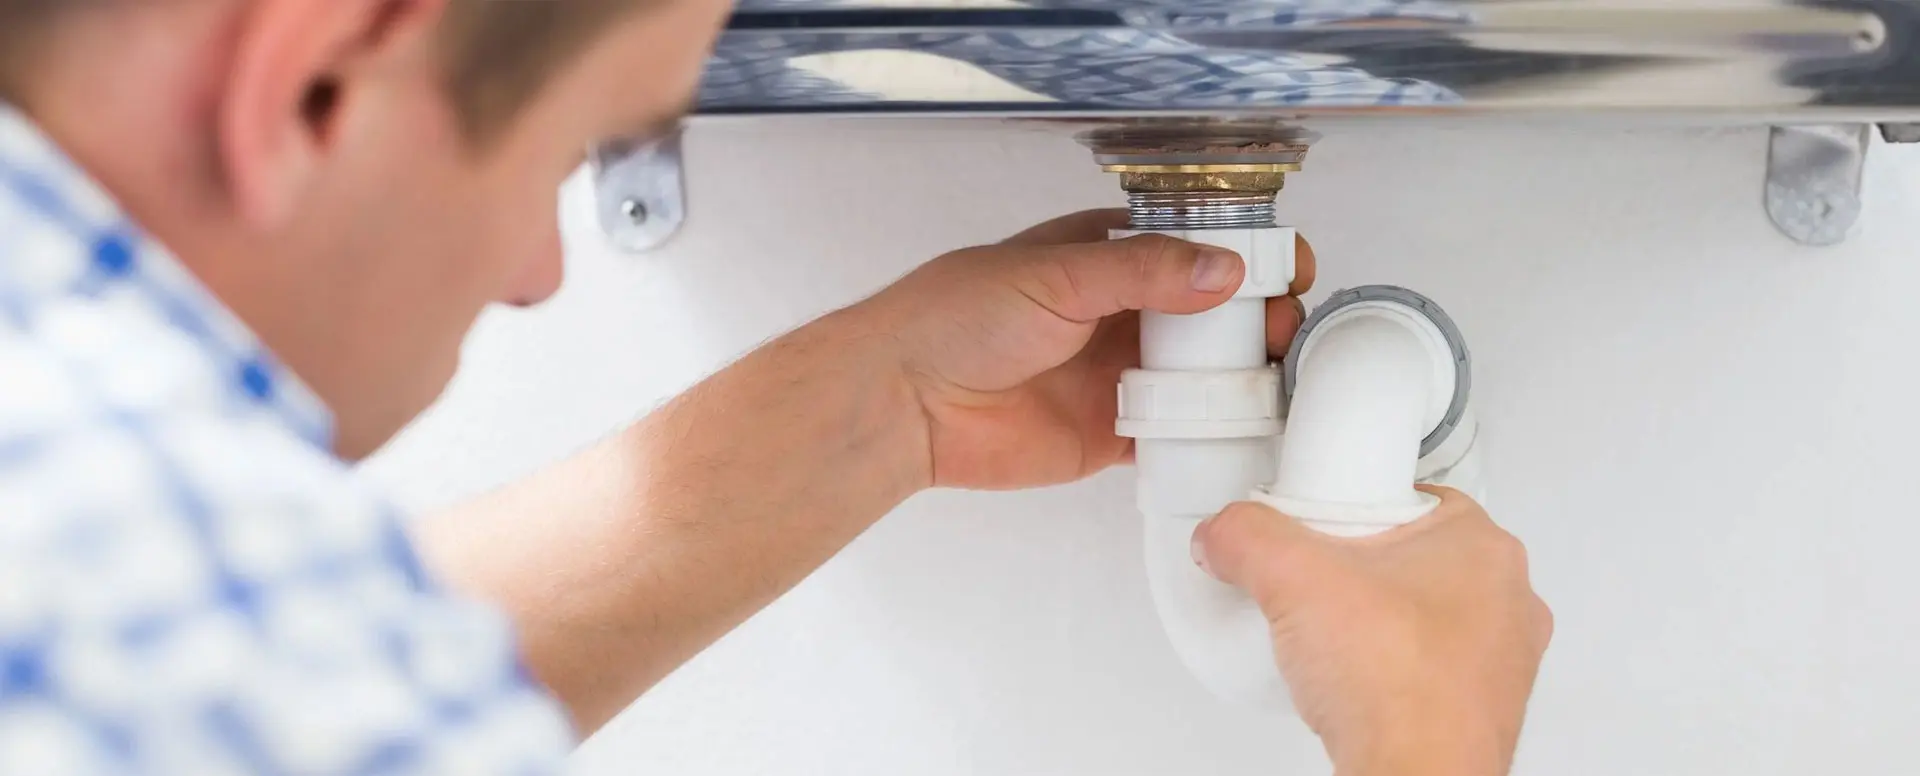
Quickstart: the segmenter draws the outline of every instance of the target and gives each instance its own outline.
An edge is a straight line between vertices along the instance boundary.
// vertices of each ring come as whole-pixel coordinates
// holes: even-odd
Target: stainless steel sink
[[[1431,122],[1471,119],[1775,126],[1766,205],[1785,234],[1807,243],[1837,243],[1858,212],[1858,180],[1873,124],[1894,143],[1920,138],[1920,1],[1907,0],[919,0],[743,0],[708,67],[695,122],[731,117],[970,117],[1055,122],[1074,128],[1144,125],[1201,135],[1223,126],[1329,133],[1352,121]],[[677,142],[669,139],[605,149],[599,155],[603,223],[617,242],[639,250],[670,237],[681,214]]]

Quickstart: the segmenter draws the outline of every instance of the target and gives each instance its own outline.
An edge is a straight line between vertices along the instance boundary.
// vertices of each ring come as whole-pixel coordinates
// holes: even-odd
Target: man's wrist
[[[1456,716],[1437,714],[1431,717],[1397,724],[1388,722],[1370,726],[1365,735],[1351,741],[1329,742],[1329,753],[1334,763],[1336,776],[1507,776],[1513,746],[1503,735]]]
[[[847,442],[885,475],[901,501],[932,486],[933,474],[930,422],[917,389],[906,374],[899,340],[856,306],[831,313],[794,332],[793,336],[806,339],[805,350],[823,363],[818,367],[845,381],[850,407]]]

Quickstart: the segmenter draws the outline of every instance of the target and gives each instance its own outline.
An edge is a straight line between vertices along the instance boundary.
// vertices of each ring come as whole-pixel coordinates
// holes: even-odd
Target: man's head
[[[530,304],[551,295],[561,276],[554,190],[593,142],[654,131],[668,125],[691,98],[704,57],[727,11],[725,0],[0,0],[0,95],[18,104],[109,189],[139,222],[169,247],[333,407],[339,420],[338,451],[350,457],[369,453],[434,399],[452,374],[464,334],[487,302]]]

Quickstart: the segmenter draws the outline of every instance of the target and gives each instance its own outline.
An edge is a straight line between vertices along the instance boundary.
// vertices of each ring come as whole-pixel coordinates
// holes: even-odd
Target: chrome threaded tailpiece
[[[1155,231],[1201,229],[1267,228],[1275,227],[1275,194],[1271,192],[1191,191],[1129,191],[1128,195],[1130,215],[1129,228],[1138,231]]]

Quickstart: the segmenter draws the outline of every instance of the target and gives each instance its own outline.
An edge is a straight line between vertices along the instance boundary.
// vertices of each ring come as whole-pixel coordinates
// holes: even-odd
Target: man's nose
[[[551,231],[538,252],[513,279],[500,301],[516,307],[529,307],[537,305],[545,301],[558,291],[564,276],[563,249],[559,233],[557,229]]]

